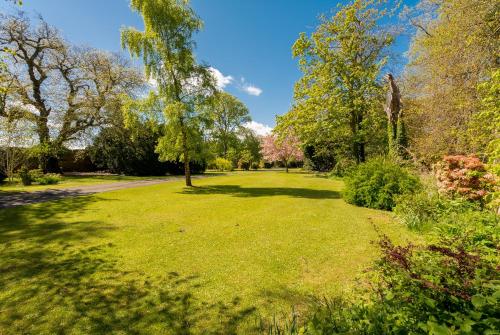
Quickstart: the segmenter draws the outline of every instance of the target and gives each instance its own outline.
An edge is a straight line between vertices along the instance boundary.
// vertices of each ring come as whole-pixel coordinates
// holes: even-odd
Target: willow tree
[[[131,27],[125,28],[121,31],[122,47],[128,49],[133,57],[141,57],[145,67],[146,76],[157,83],[159,98],[163,100],[165,105],[164,109],[166,134],[159,142],[157,149],[161,160],[174,160],[181,159],[184,163],[186,186],[192,186],[189,162],[191,158],[196,159],[197,150],[201,139],[198,106],[211,94],[214,84],[214,80],[207,67],[198,64],[193,53],[194,46],[193,35],[202,28],[202,22],[190,7],[188,1],[176,0],[131,0],[131,7],[142,16],[145,30],[141,31]]]
[[[386,61],[386,50],[393,40],[391,34],[381,29],[378,23],[386,16],[386,12],[379,1],[357,0],[340,8],[336,14],[330,19],[323,17],[317,30],[309,37],[303,32],[293,46],[293,56],[299,59],[299,66],[304,75],[295,85],[295,102],[292,111],[285,117],[280,119],[278,123],[284,123],[282,128],[286,129],[292,124],[301,136],[301,140],[307,144],[316,139],[332,138],[342,146],[340,155],[347,156],[359,163],[365,161],[367,143],[374,140],[382,132],[374,130],[382,129],[383,117],[380,106],[381,87],[378,82],[380,71]]]

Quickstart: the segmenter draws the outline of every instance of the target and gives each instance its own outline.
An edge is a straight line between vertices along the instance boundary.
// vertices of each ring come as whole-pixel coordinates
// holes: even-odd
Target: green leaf
[[[428,324],[429,328],[429,334],[436,335],[447,335],[452,334],[448,327],[444,326],[446,325],[441,325],[434,322],[430,322],[429,320]]]
[[[479,308],[485,305],[486,301],[486,299],[482,296],[480,295],[476,295],[472,297],[471,301],[474,306],[474,307]]]

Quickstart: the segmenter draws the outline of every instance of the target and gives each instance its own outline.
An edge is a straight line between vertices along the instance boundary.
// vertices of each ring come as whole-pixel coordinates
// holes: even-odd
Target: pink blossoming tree
[[[263,136],[261,144],[261,152],[265,161],[272,162],[283,162],[288,174],[288,165],[292,160],[299,161],[303,161],[303,153],[300,147],[300,142],[297,137],[291,134],[287,135],[282,139],[280,139],[274,134]]]

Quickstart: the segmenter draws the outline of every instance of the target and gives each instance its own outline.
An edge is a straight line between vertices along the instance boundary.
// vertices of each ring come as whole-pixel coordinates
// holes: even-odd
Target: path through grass
[[[261,316],[268,317],[290,312],[292,305],[301,306],[313,295],[334,294],[347,287],[358,273],[368,265],[376,252],[370,242],[376,238],[372,223],[391,236],[401,239],[408,236],[405,230],[392,222],[386,213],[347,205],[340,197],[342,182],[306,174],[262,171],[237,173],[232,175],[195,180],[196,188],[185,189],[181,181],[10,209],[0,211],[0,334],[45,333],[108,334],[112,332],[130,334],[248,333]]]

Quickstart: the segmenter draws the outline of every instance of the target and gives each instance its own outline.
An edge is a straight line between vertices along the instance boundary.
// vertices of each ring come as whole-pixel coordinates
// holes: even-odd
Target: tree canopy
[[[141,73],[130,66],[126,60],[116,55],[93,49],[73,47],[63,39],[57,30],[42,20],[36,28],[25,16],[11,16],[2,18],[0,25],[0,47],[7,66],[2,83],[3,96],[0,107],[0,117],[27,120],[35,126],[38,139],[38,153],[41,169],[58,171],[57,160],[57,152],[66,144],[80,140],[87,130],[108,123],[111,111],[118,106],[122,95],[134,95],[143,83],[143,77]]]
[[[192,35],[201,29],[202,23],[186,1],[168,0],[131,0],[131,7],[142,16],[144,24],[144,32],[131,27],[122,29],[122,46],[130,51],[133,56],[142,57],[147,77],[154,80],[158,87],[159,98],[164,100],[165,108],[165,135],[160,141],[157,148],[161,159],[181,158],[184,162],[186,185],[192,186],[189,163],[192,156],[200,152],[202,139],[200,127],[200,107],[212,93],[214,89],[214,79],[206,66],[198,64],[193,53],[194,44]]]
[[[352,3],[341,7],[331,19],[322,15],[320,27],[308,38],[303,32],[293,46],[293,56],[299,59],[299,66],[304,75],[295,85],[295,102],[290,112],[278,120],[278,131],[293,126],[297,131],[303,142],[314,143],[315,139],[331,138],[340,145],[338,155],[349,157],[357,162],[363,162],[366,158],[366,147],[379,139],[378,131],[381,123],[380,104],[381,87],[378,81],[380,72],[386,61],[387,48],[393,41],[393,36],[376,24],[385,16],[385,10],[381,8],[379,2],[357,0]]]

